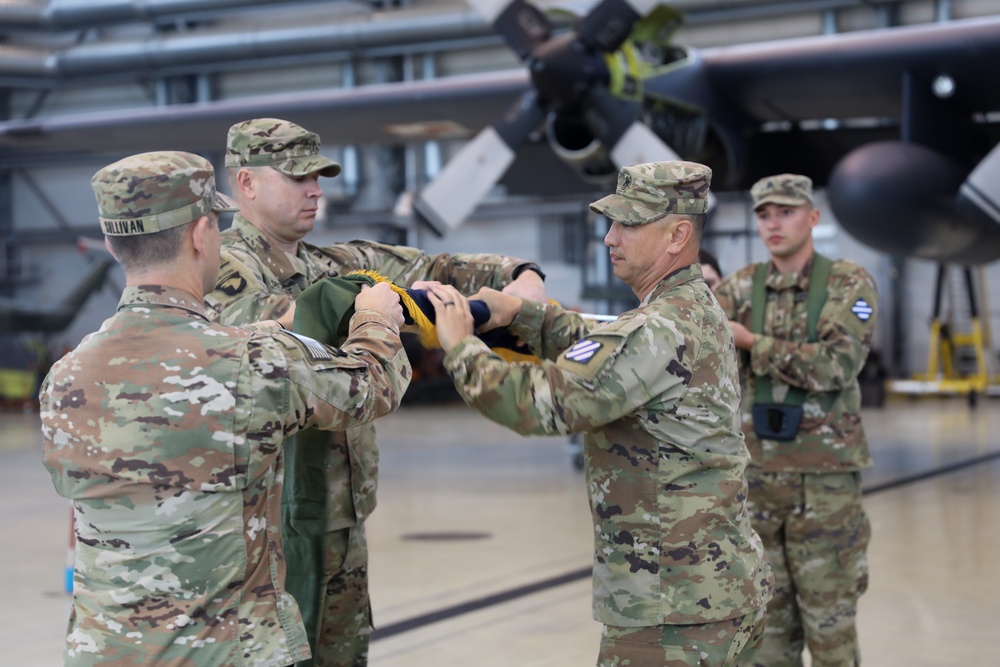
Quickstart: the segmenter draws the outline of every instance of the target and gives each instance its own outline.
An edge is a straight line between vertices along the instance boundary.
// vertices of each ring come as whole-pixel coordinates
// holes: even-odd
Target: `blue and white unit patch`
[[[602,347],[601,343],[592,340],[582,339],[573,345],[564,355],[567,359],[581,363],[587,362]]]
[[[871,305],[867,303],[864,299],[859,298],[851,308],[851,310],[861,321],[865,322],[869,320],[874,311]]]

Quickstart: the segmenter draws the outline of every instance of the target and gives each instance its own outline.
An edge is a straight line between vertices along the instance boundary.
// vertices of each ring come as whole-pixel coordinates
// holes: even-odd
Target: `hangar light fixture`
[[[954,94],[956,86],[954,80],[950,75],[943,74],[936,77],[932,85],[933,93],[939,98],[945,99],[949,98]]]

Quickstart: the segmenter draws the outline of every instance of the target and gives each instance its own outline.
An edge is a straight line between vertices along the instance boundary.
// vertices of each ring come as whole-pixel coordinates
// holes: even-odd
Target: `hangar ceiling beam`
[[[897,4],[906,0],[761,0],[745,2],[720,2],[716,3],[699,1],[697,6],[686,7],[671,3],[684,12],[685,24],[698,25],[709,23],[735,23],[747,20],[755,20],[797,14],[821,12],[870,6],[878,7]]]
[[[491,27],[476,13],[470,11],[451,14],[411,14],[398,18],[349,22],[329,20],[318,24],[224,32],[208,30],[172,35],[154,35],[141,39],[84,43],[58,50],[30,49],[11,50],[0,62],[0,76],[61,78],[116,73],[134,73],[183,66],[203,66],[208,63],[344,51],[350,51],[480,36],[496,39]]]
[[[5,0],[0,3],[0,32],[27,30],[44,31],[74,30],[139,21],[162,21],[182,18],[199,20],[240,13],[259,8],[278,6],[285,10],[292,6],[331,4],[331,0],[158,0],[154,2],[142,0]],[[729,21],[770,15],[827,9],[831,6],[851,6],[893,4],[901,0],[675,0],[670,3],[695,22]],[[593,7],[594,1],[552,3],[583,14]]]
[[[267,23],[237,30],[203,29],[168,35],[156,33],[140,39],[94,41],[56,49],[1,44],[0,73],[5,85],[15,85],[19,79],[27,86],[49,85],[73,77],[82,78],[115,74],[132,77],[156,70],[211,65],[222,68],[227,63],[323,53],[354,52],[369,49],[393,49],[402,54],[407,46],[472,39],[497,40],[495,32],[476,11],[463,11],[444,13],[415,10],[395,10],[387,17],[383,11],[369,15],[363,20],[345,20],[344,16],[326,16],[308,24],[290,25],[277,28]],[[713,3],[686,8],[685,21],[690,24],[719,23],[784,14],[839,9],[871,4],[872,0],[807,0],[798,2],[757,0],[723,6]],[[246,4],[245,0],[171,0],[159,3],[119,0],[95,3],[99,5],[188,6],[224,6]],[[569,19],[564,16],[552,18],[555,25],[568,25]],[[0,26],[5,24],[5,3],[0,2]],[[253,5],[276,4],[276,0],[257,0]],[[76,0],[73,5],[89,6],[91,0]],[[12,8],[29,0],[13,0]],[[876,5],[892,4],[876,1]]]
[[[125,22],[208,17],[235,10],[240,11],[268,5],[287,5],[324,2],[328,4],[330,0],[222,0],[160,0],[154,3],[147,0],[50,0],[44,3],[37,0],[6,0],[0,4],[0,31],[9,32],[20,30],[74,30]]]

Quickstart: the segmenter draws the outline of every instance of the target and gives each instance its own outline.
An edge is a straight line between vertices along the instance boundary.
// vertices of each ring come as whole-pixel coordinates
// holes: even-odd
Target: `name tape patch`
[[[874,311],[873,307],[860,297],[851,308],[851,310],[861,321],[866,322],[872,315]]]
[[[565,354],[566,358],[575,362],[584,363],[594,356],[595,353],[602,347],[601,343],[591,340],[583,339],[574,344]]]

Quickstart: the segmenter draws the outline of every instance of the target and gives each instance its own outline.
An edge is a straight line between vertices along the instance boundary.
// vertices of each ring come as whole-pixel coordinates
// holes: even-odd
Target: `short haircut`
[[[140,271],[150,267],[169,263],[177,259],[181,251],[184,236],[187,230],[195,221],[150,234],[127,236],[105,236],[115,257],[126,271]],[[213,224],[218,224],[218,215],[210,213],[208,215]]]
[[[700,214],[667,214],[664,219],[668,222],[672,222],[682,220],[687,220],[691,222],[693,227],[694,237],[700,241],[702,237],[703,230],[707,219],[707,214],[702,213]]]

